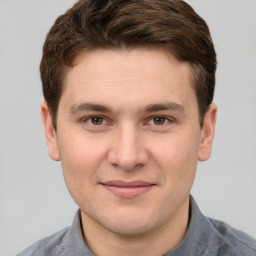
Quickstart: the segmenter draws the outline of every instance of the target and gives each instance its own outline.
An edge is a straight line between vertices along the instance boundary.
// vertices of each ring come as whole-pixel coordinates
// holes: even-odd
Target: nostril
[[[112,142],[112,146],[108,153],[108,159],[109,163],[113,166],[118,167],[123,170],[129,171],[140,168],[148,162],[148,156],[146,151],[143,145],[143,142],[141,136],[138,132],[137,128],[129,123],[128,125],[123,124],[119,126],[119,128],[116,132],[115,137]]]
[[[109,163],[114,167],[117,167],[125,171],[130,171],[137,170],[147,164],[149,158],[146,152],[135,152],[128,154],[122,154],[119,152],[117,152],[113,151],[109,153],[108,158]]]

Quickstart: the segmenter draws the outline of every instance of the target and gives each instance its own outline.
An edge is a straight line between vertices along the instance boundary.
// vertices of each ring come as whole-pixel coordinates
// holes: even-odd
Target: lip
[[[117,180],[114,180],[102,183],[101,184],[102,186],[109,191],[115,195],[122,198],[134,198],[139,196],[145,193],[154,187],[157,184],[148,183],[150,182],[140,181],[139,180],[135,181],[128,182]]]

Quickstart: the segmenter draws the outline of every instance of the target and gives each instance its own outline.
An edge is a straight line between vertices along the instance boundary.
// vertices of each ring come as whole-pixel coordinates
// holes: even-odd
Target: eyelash
[[[160,126],[167,125],[165,124],[173,122],[173,120],[164,116],[153,116],[155,117],[151,117],[147,123],[147,124],[151,125]],[[159,119],[165,122],[158,124],[157,124],[153,121],[156,121],[156,119]]]
[[[98,126],[105,125],[107,122],[106,118],[105,118],[101,116],[92,116],[88,117],[82,120],[83,123],[88,123],[93,126]],[[95,118],[101,119],[103,120],[103,124],[100,124],[96,125],[98,124],[93,124],[92,120],[93,118],[97,119]]]
[[[174,122],[174,120],[170,118],[163,116],[153,116],[145,123],[149,125],[162,126],[168,124],[166,123],[170,123]],[[106,125],[108,122],[105,117],[99,116],[90,116],[82,120],[83,123],[88,123],[93,126],[99,126]],[[93,123],[92,120],[93,118],[97,119],[101,119],[102,121],[102,123],[98,124]],[[154,121],[154,119],[160,119],[158,118],[163,119],[164,122],[160,124],[156,124]]]

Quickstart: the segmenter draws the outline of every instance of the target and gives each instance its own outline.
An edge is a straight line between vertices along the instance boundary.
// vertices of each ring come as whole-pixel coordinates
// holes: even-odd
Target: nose
[[[147,164],[149,157],[146,149],[143,142],[140,132],[136,128],[131,125],[126,125],[128,126],[123,126],[118,129],[112,142],[112,146],[108,154],[108,160],[110,164],[124,171],[132,171],[141,167]]]

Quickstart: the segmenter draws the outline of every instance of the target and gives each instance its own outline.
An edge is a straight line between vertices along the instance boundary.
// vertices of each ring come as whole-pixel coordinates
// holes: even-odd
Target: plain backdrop
[[[57,17],[73,4],[75,0],[0,0],[0,255],[7,256],[15,255],[38,239],[51,234],[71,224],[73,217],[77,208],[67,191],[62,175],[60,163],[52,161],[48,156],[39,109],[42,97],[39,69],[42,45],[46,34]],[[199,163],[197,175],[192,193],[204,214],[224,221],[256,238],[256,99],[256,14],[256,0],[190,0],[188,1],[207,22],[210,27],[218,56],[218,65],[215,101],[218,106],[218,119],[215,140],[212,157],[208,162]]]

